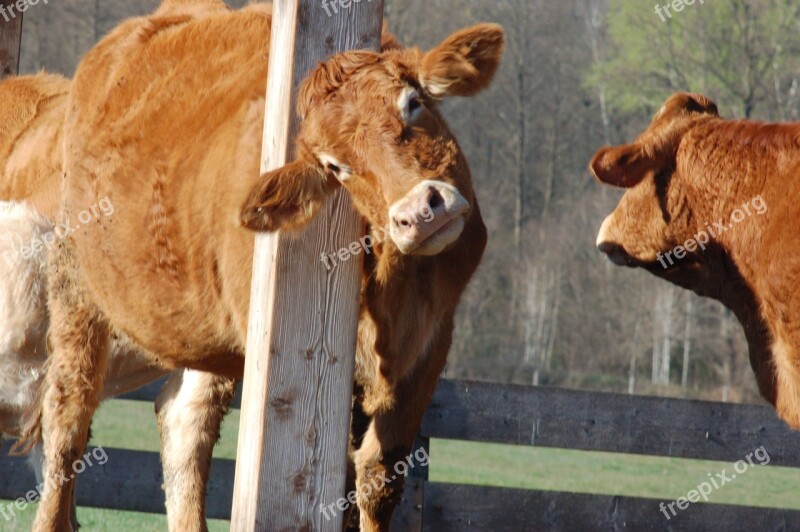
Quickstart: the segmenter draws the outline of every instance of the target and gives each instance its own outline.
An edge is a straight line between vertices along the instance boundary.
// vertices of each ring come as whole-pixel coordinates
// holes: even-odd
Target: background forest
[[[637,0],[387,0],[387,20],[402,42],[428,48],[459,27],[482,21],[497,21],[508,30],[508,49],[494,87],[476,98],[447,101],[444,110],[471,163],[481,208],[490,231],[490,242],[483,263],[461,305],[446,376],[462,378],[740,401],[759,400],[741,328],[734,316],[720,305],[660,281],[643,272],[613,266],[594,246],[596,232],[622,192],[595,182],[585,168],[598,147],[632,140],[672,91],[700,91],[715,101],[724,117],[770,120],[798,120],[800,65],[800,2],[781,0],[718,0],[686,6],[669,17],[655,13],[654,4]],[[124,17],[146,13],[158,5],[158,0],[61,0],[32,7],[25,15],[22,72],[43,69],[71,75],[81,55]]]

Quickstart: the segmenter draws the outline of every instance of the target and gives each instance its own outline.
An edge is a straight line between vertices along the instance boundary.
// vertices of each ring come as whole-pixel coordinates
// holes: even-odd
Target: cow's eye
[[[398,100],[398,109],[402,115],[402,119],[405,124],[413,124],[416,122],[424,108],[424,102],[417,91],[410,86],[407,86],[401,93]]]
[[[328,163],[326,167],[328,171],[332,173],[335,178],[341,182],[344,182],[351,178],[351,173],[348,168],[344,168],[332,163]]]
[[[421,100],[418,96],[413,96],[408,100],[405,114],[404,112],[407,123],[412,124],[416,121],[420,114],[423,108],[423,104]]]
[[[327,172],[341,182],[348,180],[351,176],[351,169],[337,159],[327,154],[322,154],[318,157],[321,163],[326,172]]]

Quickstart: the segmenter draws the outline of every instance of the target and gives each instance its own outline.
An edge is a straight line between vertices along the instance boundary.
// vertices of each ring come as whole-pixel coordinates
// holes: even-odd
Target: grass
[[[528,489],[635,496],[661,499],[668,502],[687,494],[711,475],[725,471],[728,477],[733,471],[733,464],[724,462],[630,455],[532,447],[526,447],[441,440],[431,442],[430,457],[430,477],[431,481]],[[800,509],[800,501],[795,494],[800,482],[800,469],[756,465],[710,495],[709,502],[753,506]]]
[[[732,471],[732,464],[720,462],[617,454],[440,440],[433,440],[430,452],[430,477],[432,481],[543,490],[624,495],[655,498],[670,501],[686,494],[707,479],[707,475],[727,470],[729,475]],[[800,469],[769,466],[754,466],[710,495],[710,502],[754,506],[800,509],[800,501],[794,493],[800,482]],[[103,405],[94,420],[92,444],[148,451],[158,451],[158,435],[152,404],[124,401],[110,401]],[[87,508],[78,508],[78,515],[84,531],[124,530],[134,532],[164,531],[167,527],[165,516]],[[215,449],[215,457],[235,459],[239,412],[234,410],[225,421],[220,442]],[[0,518],[0,530],[11,532],[30,530],[35,509],[32,505],[7,523]],[[229,530],[229,522],[209,519],[209,528],[213,531]]]

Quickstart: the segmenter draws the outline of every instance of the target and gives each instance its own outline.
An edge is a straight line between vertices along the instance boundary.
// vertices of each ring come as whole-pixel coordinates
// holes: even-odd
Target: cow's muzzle
[[[447,183],[427,180],[418,184],[403,198],[392,205],[389,212],[391,238],[402,254],[435,255],[441,252],[460,237],[465,224],[465,217],[469,209],[469,204],[456,187]]]

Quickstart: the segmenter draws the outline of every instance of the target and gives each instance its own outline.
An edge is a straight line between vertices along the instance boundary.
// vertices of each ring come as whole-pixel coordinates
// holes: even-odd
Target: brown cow
[[[42,73],[36,75],[11,78],[0,83],[0,122],[4,126],[0,130],[0,435],[18,436],[25,430],[36,432],[36,427],[21,427],[21,420],[25,411],[36,409],[37,395],[45,376],[47,355],[46,338],[49,321],[46,299],[46,277],[45,273],[47,250],[68,229],[53,226],[59,203],[63,130],[69,81],[60,76]],[[113,338],[102,398],[112,397],[134,389],[165,374],[166,370],[154,365],[119,338]],[[29,440],[35,447],[32,457],[38,483],[43,482],[38,441]],[[72,519],[73,527],[78,528],[73,508]]]
[[[51,225],[59,209],[62,137],[69,81],[59,75],[41,74],[11,78],[0,83],[0,121],[3,125],[0,135],[0,203],[2,207],[2,231],[0,235],[0,292],[6,299],[5,304],[0,304],[0,391],[0,434],[18,434],[21,411],[32,406],[46,357],[45,337],[48,321],[45,294],[46,278],[44,270],[47,248],[68,229]],[[163,375],[167,371],[147,364],[145,359],[124,348],[120,341],[115,341],[112,358],[107,376],[108,386],[103,395],[108,397],[132,390]]]
[[[800,270],[800,261],[794,252],[800,229],[800,209],[798,205],[800,161],[800,125],[725,120],[719,117],[716,105],[700,94],[676,94],[668,99],[649,127],[632,144],[600,149],[591,162],[591,170],[603,182],[628,189],[614,212],[606,218],[597,237],[598,248],[617,264],[643,268],[654,275],[717,300],[733,311],[743,326],[749,345],[750,358],[762,396],[773,404],[781,418],[794,428],[800,428],[800,319],[796,285]]]
[[[389,227],[391,238],[375,247],[365,266],[357,375],[370,425],[356,454],[357,485],[386,472],[408,452],[449,349],[456,305],[484,250],[486,237],[466,161],[435,105],[445,95],[472,95],[490,84],[503,49],[503,32],[497,25],[479,25],[457,32],[427,54],[415,49],[337,54],[312,72],[299,92],[298,109],[304,119],[297,145],[297,160],[273,172],[258,177],[270,11],[262,5],[231,12],[219,1],[185,8],[167,2],[152,16],[126,21],[87,54],[78,69],[70,94],[65,136],[65,190],[62,216],[65,220],[106,196],[116,205],[116,215],[83,226],[55,249],[48,262],[52,352],[42,417],[48,478],[67,476],[85,446],[89,422],[98,403],[111,335],[124,334],[153,359],[167,367],[186,367],[222,375],[202,384],[226,392],[229,377],[241,377],[249,298],[254,231],[294,230],[310,221],[333,189],[343,185],[371,228]],[[358,497],[362,530],[387,530],[402,481]],[[36,515],[35,530],[66,529],[72,481],[47,490]],[[425,209],[435,215],[430,227],[416,213]],[[202,441],[181,447],[189,455]]]

